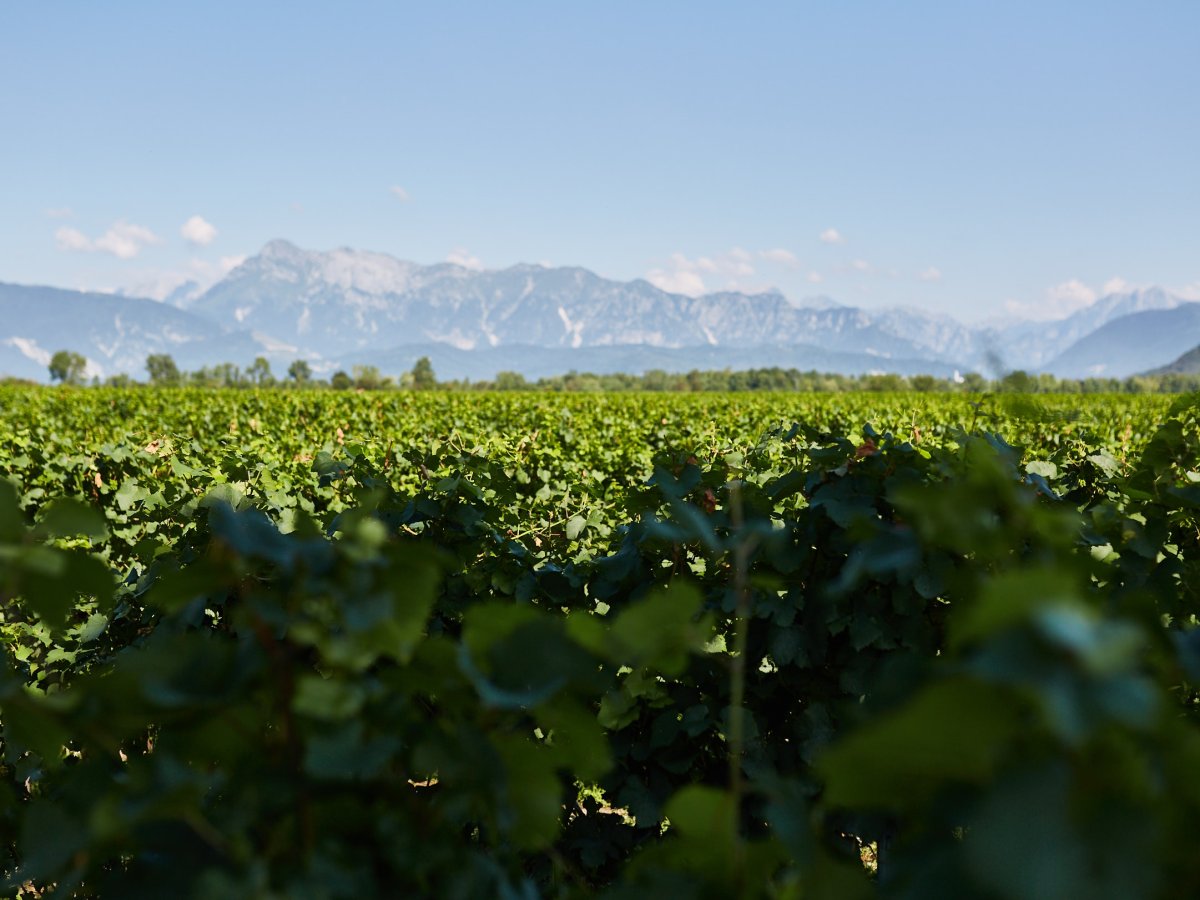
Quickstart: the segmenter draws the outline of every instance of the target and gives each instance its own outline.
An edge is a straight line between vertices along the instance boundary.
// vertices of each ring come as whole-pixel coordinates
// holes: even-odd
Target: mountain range
[[[1200,344],[1200,306],[1157,287],[1111,294],[1061,320],[970,327],[949,316],[911,308],[871,309],[841,305],[823,296],[794,302],[779,293],[720,292],[694,297],[667,292],[642,279],[626,282],[605,279],[584,268],[523,265],[486,272],[449,263],[423,266],[383,254],[346,249],[315,253],[277,239],[205,291],[179,290],[166,301],[0,283],[0,374],[44,379],[51,352],[70,348],[88,357],[90,375],[143,374],[146,355],[167,352],[185,369],[228,361],[244,366],[259,354],[284,367],[292,359],[305,358],[319,374],[364,363],[393,374],[409,368],[418,356],[430,356],[440,377],[488,378],[505,369],[536,377],[572,370],[602,372],[779,366],[853,373],[883,371],[945,375],[976,370],[992,376],[1017,368],[1071,377],[1126,376],[1160,366]]]
[[[1191,375],[1200,374],[1200,345],[1198,345],[1169,364],[1147,373],[1154,375],[1169,375],[1176,374]]]

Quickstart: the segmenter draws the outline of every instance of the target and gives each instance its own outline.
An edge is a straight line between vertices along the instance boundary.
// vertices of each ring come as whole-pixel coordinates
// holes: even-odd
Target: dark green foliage
[[[429,358],[424,356],[417,360],[411,372],[411,381],[413,389],[424,390],[433,388],[437,386],[436,376]]]
[[[246,374],[252,383],[259,386],[264,386],[274,382],[274,379],[271,373],[269,361],[264,356],[258,356],[248,369]]]
[[[364,390],[378,390],[382,388],[391,386],[391,380],[381,375],[376,366],[356,365],[352,367],[354,387]]]
[[[305,360],[301,359],[297,359],[290,364],[288,370],[288,376],[298,384],[305,384],[312,378],[312,370],[310,364]]]
[[[146,368],[151,383],[157,385],[171,385],[178,384],[181,379],[181,374],[172,356],[168,354],[150,354],[146,360]]]
[[[83,382],[87,361],[85,357],[78,353],[65,350],[59,350],[54,353],[48,365],[49,374],[52,381],[57,381],[64,384],[79,384]]]
[[[1200,424],[1194,397],[1100,440],[1045,406],[1023,408],[1026,451],[992,433],[915,420],[903,435],[799,424],[739,443],[668,421],[669,407],[504,407],[508,420],[536,414],[538,426],[493,441],[468,433],[464,407],[443,440],[415,431],[400,445],[362,442],[354,408],[321,425],[327,444],[302,461],[274,431],[285,407],[299,424],[322,402],[296,392],[192,410],[221,442],[205,458],[178,435],[71,459],[47,430],[36,443],[16,435],[0,451],[0,469],[22,483],[0,482],[0,592],[4,593],[0,834],[10,891],[25,885],[61,896],[661,896],[1110,898],[1193,896],[1200,888],[1192,837],[1200,820],[1195,683],[1200,682]],[[407,415],[428,418],[449,399],[419,400]]]

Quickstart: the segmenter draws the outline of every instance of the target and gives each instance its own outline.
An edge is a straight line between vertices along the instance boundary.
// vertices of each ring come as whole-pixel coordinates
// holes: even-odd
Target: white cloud
[[[1200,301],[1200,281],[1187,285],[1171,290],[1179,297],[1187,301]]]
[[[1098,296],[1096,291],[1078,279],[1072,279],[1047,289],[1041,302],[1023,302],[1012,300],[1006,300],[1004,306],[1008,313],[1031,320],[1044,321],[1064,318],[1094,303]]]
[[[112,293],[128,296],[162,301],[178,289],[195,281],[187,271],[145,271],[128,273],[119,286],[99,286],[92,289],[102,293]],[[195,282],[194,286],[196,295],[202,291],[199,284]]]
[[[814,270],[806,274],[806,281],[812,284],[819,284],[823,282],[824,278],[821,273]]]
[[[1122,294],[1160,286],[1149,283],[1132,282],[1120,276],[1113,276],[1104,282],[1095,293],[1097,298],[1104,297],[1113,294]],[[1166,291],[1182,300],[1191,302],[1200,301],[1200,281],[1189,284],[1173,286],[1161,286]]]
[[[59,228],[55,233],[56,243],[60,250],[86,252],[94,249],[92,242],[86,235],[74,228],[65,226]]]
[[[410,196],[407,190],[402,187],[397,185],[392,185],[388,190],[393,196],[401,202],[406,202],[410,200]]]
[[[96,250],[109,253],[121,259],[130,259],[136,257],[146,245],[162,243],[162,239],[145,227],[123,221],[115,223],[101,236],[94,241]]]
[[[1047,291],[1047,300],[1052,304],[1071,312],[1092,304],[1097,298],[1097,292],[1076,278],[1055,286]]]
[[[755,255],[740,247],[735,247],[728,251],[717,255],[691,258],[680,252],[672,253],[666,266],[656,268],[647,274],[647,280],[664,290],[695,296],[704,292],[708,289],[705,280],[707,276],[722,277],[724,288],[755,290],[755,286],[745,285],[739,280],[756,275],[756,270],[752,262]]]
[[[1115,276],[1104,283],[1101,289],[1101,296],[1116,293],[1121,293],[1129,290],[1131,286],[1125,279],[1118,276]]]
[[[56,231],[55,236],[58,247],[63,250],[79,252],[102,252],[109,253],[121,259],[131,259],[137,256],[146,245],[162,243],[162,239],[145,227],[119,220],[112,224],[105,233],[93,240],[79,230],[64,226]]]
[[[789,268],[795,268],[798,264],[798,258],[791,252],[782,248],[775,248],[773,249],[759,251],[759,257],[770,262],[785,266]]]
[[[212,243],[218,233],[216,228],[209,222],[199,215],[193,215],[182,225],[180,232],[183,238],[193,244],[200,246],[206,246]]]
[[[658,269],[649,272],[646,277],[649,282],[664,291],[692,296],[697,296],[706,292],[706,286],[702,277],[694,271],[686,270],[677,270],[670,272]]]
[[[850,267],[856,271],[863,272],[868,272],[872,271],[872,267],[870,263],[862,259],[851,260]]]
[[[216,262],[194,258],[181,268],[169,269],[146,269],[127,271],[122,281],[116,284],[85,287],[81,285],[81,289],[88,289],[108,293],[115,293],[158,300],[164,300],[179,288],[190,285],[187,293],[189,297],[198,296],[247,259],[244,255],[223,256]]]
[[[39,346],[36,340],[22,337],[12,337],[0,341],[0,345],[12,346],[25,356],[40,365],[48,365],[52,358],[52,354]]]
[[[446,256],[446,261],[453,264],[461,266],[468,269],[479,270],[483,269],[483,264],[481,260],[472,254],[465,248],[459,247],[454,249]]]
[[[704,256],[691,257],[679,252],[671,254],[667,261],[648,272],[645,278],[659,288],[671,292],[694,296],[716,289],[754,293],[768,289],[771,285],[753,277],[759,274],[756,265],[756,260],[792,269],[799,269],[799,261],[794,253],[781,247],[753,251],[737,246],[721,253]],[[818,283],[823,279],[814,271],[807,276],[810,283]]]
[[[930,266],[918,274],[919,279],[926,282],[938,282],[942,280],[942,272],[936,267]]]
[[[74,211],[69,207],[60,207],[56,208],[49,208],[44,211],[44,215],[48,218],[57,219],[70,219],[75,217]]]
[[[1091,305],[1101,298],[1111,294],[1143,290],[1153,286],[1149,284],[1132,282],[1115,275],[1106,281],[1097,289],[1075,278],[1046,289],[1044,296],[1040,301],[1028,302],[1009,299],[1004,302],[1004,309],[1011,315],[1034,321],[1045,321],[1062,319]],[[1167,292],[1184,301],[1200,301],[1200,281],[1189,285],[1164,287]]]
[[[819,239],[822,243],[833,244],[838,244],[845,243],[845,237],[835,228],[827,228],[819,234]]]

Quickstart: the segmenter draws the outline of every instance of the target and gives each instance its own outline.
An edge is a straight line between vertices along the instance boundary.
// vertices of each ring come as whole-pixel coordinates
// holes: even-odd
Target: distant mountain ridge
[[[1172,308],[1149,310],[1111,320],[1082,338],[1052,361],[1052,370],[1066,377],[1118,377],[1144,371],[1166,360],[1173,360],[1200,343],[1200,303],[1184,303]]]
[[[245,331],[227,329],[218,324],[157,301],[44,287],[0,284],[0,373],[45,381],[50,357],[58,349],[69,349],[83,354],[88,360],[87,376],[103,376],[124,372],[140,378],[145,375],[144,361],[149,354],[169,353],[181,367],[192,369],[226,360],[248,363],[267,350],[266,345]]]
[[[723,292],[694,297],[666,292],[643,280],[620,282],[604,279],[583,268],[521,265],[502,270],[478,271],[447,263],[423,267],[379,254],[344,249],[323,253],[304,251],[286,242],[275,240],[208,291],[185,305],[186,309],[231,327],[250,327],[309,353],[323,356],[415,342],[443,343],[465,350],[516,344],[563,348],[639,345],[667,348],[715,346],[748,347],[769,344],[812,343],[833,350],[879,357],[943,358],[944,354],[919,340],[919,328],[895,329],[885,316],[877,320],[860,309],[829,304],[795,305],[777,292],[754,294]]]
[[[1200,344],[1167,365],[1148,371],[1147,375],[1194,374],[1200,374]]]
[[[1146,312],[1173,309],[1185,304],[1184,300],[1157,286],[1109,294],[1061,320],[1020,322],[998,330],[986,330],[983,334],[990,347],[1003,357],[1006,351],[1014,356],[1010,368],[1051,371],[1058,375],[1066,372],[1057,360],[1083,338],[1112,321]],[[1095,359],[1085,368],[1103,364],[1103,360]],[[1067,367],[1076,365],[1068,360]]]
[[[776,291],[754,294],[727,291],[694,297],[664,291],[644,280],[616,282],[579,267],[520,265],[501,270],[478,270],[447,263],[424,266],[382,254],[348,249],[316,253],[277,239],[202,293],[189,284],[165,302],[0,284],[0,371],[44,379],[49,352],[66,347],[85,354],[95,375],[125,371],[140,377],[147,353],[170,352],[185,369],[229,361],[245,366],[258,354],[280,363],[303,356],[321,373],[365,362],[389,371],[423,347],[444,377],[489,378],[500,367],[535,376],[569,369],[602,371],[777,366],[847,372],[892,371],[909,374],[980,371],[993,376],[1016,368],[1080,377],[1095,375],[1122,377],[1163,364],[1200,342],[1200,307],[1157,287],[1112,294],[1062,320],[971,328],[948,316],[910,308],[868,309],[841,305],[824,296],[793,302]]]

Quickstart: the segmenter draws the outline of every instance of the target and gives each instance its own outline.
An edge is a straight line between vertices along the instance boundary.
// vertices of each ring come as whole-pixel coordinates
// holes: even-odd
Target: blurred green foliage
[[[0,855],[10,895],[122,897],[618,896],[1123,898],[1193,896],[1200,888],[1200,866],[1190,841],[1200,818],[1196,684],[1200,683],[1200,425],[1196,397],[1068,409],[1048,401],[1009,408],[898,395],[868,399],[691,398],[466,398],[104,391],[84,393],[9,389],[0,452],[0,742]]]

